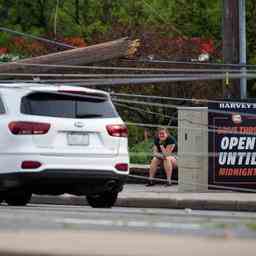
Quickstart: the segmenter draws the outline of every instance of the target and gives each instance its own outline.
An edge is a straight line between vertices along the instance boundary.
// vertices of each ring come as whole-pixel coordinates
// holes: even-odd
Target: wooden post
[[[224,0],[223,5],[223,50],[224,62],[228,64],[239,64],[239,0]],[[230,97],[235,98],[240,98],[240,87],[239,80],[230,80],[229,83],[224,82],[223,87],[223,94],[226,99]]]

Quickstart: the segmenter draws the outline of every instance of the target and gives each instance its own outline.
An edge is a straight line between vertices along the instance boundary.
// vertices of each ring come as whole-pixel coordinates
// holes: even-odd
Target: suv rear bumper
[[[27,190],[33,193],[44,194],[59,194],[68,193],[80,195],[81,194],[91,194],[100,193],[112,190],[118,192],[122,190],[123,185],[126,181],[128,176],[127,174],[122,175],[118,174],[113,171],[101,170],[74,170],[70,169],[66,170],[49,169],[39,172],[26,172],[2,174],[0,176],[0,187],[2,191],[6,191],[10,190],[17,189]]]

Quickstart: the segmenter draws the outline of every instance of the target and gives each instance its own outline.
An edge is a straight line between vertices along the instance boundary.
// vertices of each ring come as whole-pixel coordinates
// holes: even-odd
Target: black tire
[[[3,202],[5,197],[5,193],[1,192],[0,193],[0,206]]]
[[[16,193],[12,193],[8,195],[7,194],[5,200],[8,205],[11,206],[24,206],[30,202],[32,195],[31,193],[27,192],[14,192]]]
[[[87,196],[87,200],[89,205],[94,208],[109,208],[113,207],[117,199],[118,195],[118,193],[112,192],[105,192],[104,194],[90,195]]]

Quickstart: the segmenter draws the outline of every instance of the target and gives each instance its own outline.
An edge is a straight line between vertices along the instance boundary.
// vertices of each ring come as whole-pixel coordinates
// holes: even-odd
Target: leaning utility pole
[[[240,62],[239,53],[239,0],[223,0],[223,52],[224,62],[228,64],[237,64]],[[230,81],[229,82],[227,78],[223,86],[223,92],[225,98],[240,98],[240,86],[238,80]]]

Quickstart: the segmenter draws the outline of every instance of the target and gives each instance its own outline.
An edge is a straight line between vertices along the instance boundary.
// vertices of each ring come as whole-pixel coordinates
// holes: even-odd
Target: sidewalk
[[[207,210],[241,211],[256,211],[256,195],[252,193],[244,193],[216,191],[211,191],[208,193],[178,193],[178,186],[165,187],[162,185],[157,185],[153,187],[146,187],[142,184],[127,184],[124,189],[119,195],[118,201],[115,206],[120,207],[154,208],[184,209]],[[34,195],[31,202],[35,204],[48,204],[71,205],[88,205],[84,196],[79,197],[66,194],[62,196],[40,196]]]
[[[204,256],[227,255],[238,256],[242,255],[247,256],[251,256],[255,255],[255,241],[251,239],[222,238],[200,237],[180,236],[157,233],[146,232],[134,232],[96,231],[90,230],[78,231],[67,230],[51,231],[30,231],[8,232],[4,231],[0,233],[0,255],[5,256],[95,256],[103,255],[106,256],[144,256],[167,255],[175,255],[184,256],[191,255]]]

